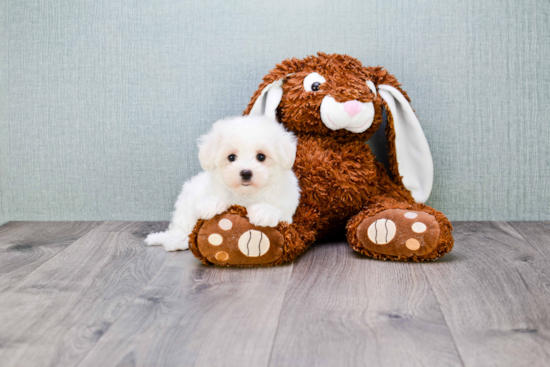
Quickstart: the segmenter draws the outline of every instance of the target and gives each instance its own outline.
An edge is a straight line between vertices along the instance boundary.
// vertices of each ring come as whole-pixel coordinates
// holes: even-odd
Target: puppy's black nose
[[[240,173],[240,175],[244,181],[249,181],[251,179],[253,172],[249,170],[242,170]]]

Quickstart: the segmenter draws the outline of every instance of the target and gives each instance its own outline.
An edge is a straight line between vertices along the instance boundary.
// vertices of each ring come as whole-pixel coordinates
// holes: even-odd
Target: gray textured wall
[[[241,113],[263,76],[278,62],[291,56],[302,57],[316,52],[347,53],[360,59],[366,65],[383,65],[398,78],[411,97],[430,144],[435,161],[436,178],[430,204],[456,220],[550,220],[550,20],[550,1],[515,1],[348,1],[201,1],[15,0],[1,2],[0,73],[0,158],[1,220],[67,220],[86,219],[167,220],[182,181],[199,171],[195,139],[217,119]]]

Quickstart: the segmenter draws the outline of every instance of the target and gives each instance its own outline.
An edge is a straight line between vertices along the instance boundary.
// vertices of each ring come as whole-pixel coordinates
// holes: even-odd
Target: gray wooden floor
[[[550,222],[455,222],[455,250],[439,261],[424,264],[377,261],[355,254],[345,242],[317,244],[293,264],[272,268],[238,269],[205,267],[188,252],[166,253],[160,248],[147,248],[141,243],[147,233],[165,228],[168,223],[152,222],[11,222],[0,227],[0,366],[356,366],[550,366]]]

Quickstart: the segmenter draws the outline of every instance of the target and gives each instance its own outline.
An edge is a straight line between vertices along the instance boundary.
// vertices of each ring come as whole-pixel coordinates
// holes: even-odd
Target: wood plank
[[[456,222],[454,234],[456,242],[454,250],[440,261],[428,265],[423,268],[433,288],[464,363],[468,366],[546,366],[550,360],[550,262],[544,257],[507,223],[501,222]]]
[[[13,230],[13,229],[24,225],[27,223],[33,223],[31,222],[15,221],[11,221],[5,223],[0,226],[0,234],[1,236],[4,232]]]
[[[293,265],[276,268],[228,269],[202,266],[188,251],[169,255],[158,248],[147,248],[140,243],[148,232],[166,227],[166,223],[106,223],[93,229],[70,245],[70,232],[77,233],[73,223],[59,223],[59,236],[55,236],[55,226],[39,223],[11,223],[0,227],[0,263],[6,259],[6,249],[12,246],[32,244],[31,249],[46,254],[60,242],[66,246],[0,294],[0,365],[84,365],[226,365],[230,366],[301,365],[313,366],[363,364],[376,365],[461,365],[461,357],[467,366],[543,366],[550,357],[550,290],[549,223],[455,223],[456,246],[453,252],[435,263],[413,264],[384,262],[367,259],[352,252],[346,244],[317,244]],[[455,350],[453,337],[460,354]]]
[[[0,292],[36,269],[68,246],[87,233],[98,226],[101,222],[10,222],[0,227]]]
[[[292,270],[292,265],[263,268],[225,268],[204,266],[188,252],[174,254],[155,279],[116,323],[106,333],[79,366],[125,365],[140,366],[267,366],[286,287]]]
[[[422,270],[423,264],[378,261],[364,257],[352,251],[347,243],[334,244],[318,244],[296,262],[285,299],[271,360],[270,366],[343,366],[358,365],[381,366],[462,366],[461,361],[431,288]]]
[[[516,230],[525,240],[528,243],[539,251],[546,259],[550,260],[550,222],[547,221],[543,222],[508,222],[508,224]]]
[[[117,319],[158,272],[170,255],[158,248],[150,248],[143,244],[144,234],[166,227],[166,223],[135,223],[109,222],[101,225],[76,241],[26,277],[5,290],[0,296],[0,361],[7,366],[72,366],[78,363]]]

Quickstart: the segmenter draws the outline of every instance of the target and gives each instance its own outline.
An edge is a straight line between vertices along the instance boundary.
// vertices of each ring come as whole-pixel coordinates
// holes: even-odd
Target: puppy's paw
[[[144,241],[148,246],[157,246],[162,245],[162,238],[164,237],[164,233],[166,232],[159,232],[155,233],[151,233],[148,235],[147,236]]]
[[[163,244],[165,251],[170,252],[182,250],[187,250],[189,247],[188,238],[184,238],[186,239],[181,239],[176,241],[170,242]]]
[[[197,215],[199,219],[207,220],[213,218],[214,216],[222,213],[228,209],[229,205],[219,197],[209,197],[202,200],[197,203],[195,210]]]
[[[263,203],[258,203],[260,204],[255,204],[247,208],[248,217],[250,223],[256,226],[265,227],[275,227],[279,222],[282,214],[280,210],[269,204]]]
[[[164,232],[153,233],[149,234],[145,240],[145,243],[150,246],[162,245],[166,251],[172,251],[185,250],[189,248],[188,240],[188,236],[184,233],[180,231],[174,230],[168,230]]]

